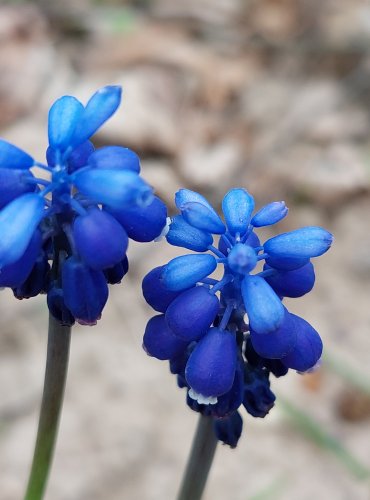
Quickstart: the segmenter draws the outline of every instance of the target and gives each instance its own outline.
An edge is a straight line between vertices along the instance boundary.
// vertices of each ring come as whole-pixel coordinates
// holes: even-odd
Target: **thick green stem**
[[[49,314],[49,322],[47,356],[45,374],[44,388],[39,419],[39,423],[32,465],[27,488],[24,499],[27,500],[41,500],[43,497],[52,461],[57,434],[60,414],[62,406],[68,365],[71,328],[60,324]]]
[[[200,500],[204,490],[215,453],[217,444],[217,439],[214,432],[213,425],[213,418],[200,415],[196,432],[193,441],[192,447],[178,497],[178,500]]]

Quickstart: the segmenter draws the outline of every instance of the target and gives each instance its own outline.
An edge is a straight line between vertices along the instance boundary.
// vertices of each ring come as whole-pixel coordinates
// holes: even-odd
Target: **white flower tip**
[[[160,241],[164,238],[165,238],[169,231],[170,223],[171,225],[172,219],[169,217],[166,218],[166,223],[161,232],[159,236],[158,236],[153,240],[156,242]]]
[[[200,404],[209,405],[213,405],[217,404],[218,400],[217,397],[211,397],[213,396],[208,397],[196,392],[191,388],[190,387],[188,394],[190,398],[195,400]]]

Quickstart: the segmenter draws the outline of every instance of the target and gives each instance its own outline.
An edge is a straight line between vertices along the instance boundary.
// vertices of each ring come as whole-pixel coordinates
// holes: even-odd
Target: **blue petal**
[[[167,289],[164,285],[162,275],[165,266],[159,266],[150,271],[143,279],[142,286],[143,295],[147,303],[154,309],[159,312],[165,312],[169,305],[179,296],[182,291],[175,292]]]
[[[117,109],[121,100],[121,87],[117,86],[106,86],[99,90],[91,97],[86,106],[79,122],[73,135],[72,142],[73,146],[77,146],[88,139],[101,127],[104,122],[110,118]]]
[[[39,254],[41,249],[42,239],[40,231],[36,230],[33,234],[27,248],[21,257],[17,261],[2,268],[0,275],[0,287],[9,287],[13,288],[18,287],[27,279]]]
[[[108,298],[108,287],[103,272],[91,269],[75,257],[70,257],[63,263],[62,272],[63,293],[65,305],[80,324],[94,325],[101,316],[102,311]]]
[[[213,242],[213,237],[208,233],[194,227],[187,223],[181,215],[178,215],[173,218],[169,228],[169,231],[166,236],[167,241],[172,245],[187,248],[187,249],[199,252],[205,252]]]
[[[322,354],[323,347],[321,339],[317,332],[308,322],[296,315],[293,315],[296,325],[297,335],[297,343],[291,352],[286,356],[281,359],[282,363],[288,368],[294,369],[299,371],[304,372],[314,367],[319,360]]]
[[[96,168],[110,169],[113,170],[127,169],[139,173],[140,171],[140,160],[138,155],[130,149],[119,146],[107,146],[98,149],[89,157],[89,166]]]
[[[228,229],[231,234],[234,235],[238,232],[241,236],[246,232],[250,223],[250,218],[254,208],[254,198],[244,189],[238,188],[234,188],[226,194],[222,202],[222,208]]]
[[[237,411],[228,417],[214,420],[214,429],[217,439],[223,443],[230,446],[232,449],[236,447],[239,440],[241,436],[243,427],[243,422],[242,418]]]
[[[256,227],[260,227],[265,226],[272,225],[278,222],[284,218],[288,213],[288,209],[286,206],[284,200],[279,202],[273,202],[265,206],[260,210],[254,216],[251,221],[251,224]]]
[[[166,265],[163,274],[163,281],[165,286],[170,290],[177,291],[189,288],[212,273],[216,269],[217,265],[216,259],[211,254],[199,255],[190,255],[180,256],[173,259]]]
[[[309,263],[309,258],[293,258],[274,256],[268,256],[266,259],[266,263],[272,268],[279,270],[289,271],[301,268],[302,267]]]
[[[0,138],[0,168],[21,169],[29,169],[34,165],[34,161],[32,157],[19,148],[8,142]]]
[[[135,241],[144,242],[152,241],[160,235],[166,224],[167,214],[167,209],[164,203],[156,196],[154,196],[150,204],[143,206],[128,206],[120,210],[113,209],[109,210],[113,215],[125,229],[129,237]]]
[[[253,247],[259,247],[260,245],[260,241],[257,235],[253,232],[251,232],[245,241],[244,244]],[[224,238],[221,237],[218,244],[218,249],[227,256],[230,250],[230,249],[225,242]]]
[[[281,234],[268,240],[264,245],[264,251],[274,257],[306,259],[322,255],[324,253],[330,248],[333,238],[332,234],[320,227],[311,226],[302,228],[289,232]]]
[[[64,299],[64,294],[62,289],[55,284],[48,290],[47,297],[47,302],[48,308],[53,317],[60,323],[65,326],[72,326],[75,322],[74,317],[65,304]]]
[[[219,310],[219,301],[216,295],[210,293],[208,289],[202,286],[198,286],[184,292],[171,302],[166,311],[166,320],[168,325],[175,335],[184,340],[188,341],[197,340],[205,334],[214,320]]]
[[[35,191],[36,189],[36,184],[26,181],[31,180],[35,177],[30,171],[26,170],[14,169],[0,168],[0,184],[1,188],[0,193],[0,209],[7,205],[11,201],[25,193]]]
[[[244,278],[242,282],[241,290],[246,311],[248,315],[250,326],[256,333],[266,334],[275,330],[280,326],[284,318],[284,308],[279,298],[267,282],[262,278],[258,276],[253,276],[249,275]]]
[[[207,407],[210,414],[215,417],[223,418],[235,412],[239,407],[242,403],[244,395],[244,362],[240,359],[238,361],[233,384],[230,390],[226,393],[219,397],[217,403],[214,405],[208,405]]]
[[[273,275],[264,278],[266,280],[279,296],[296,298],[304,295],[311,291],[315,282],[315,277],[314,268],[311,262],[309,262],[298,269],[287,271],[279,270]],[[266,264],[264,266],[264,270],[271,269],[270,265]]]
[[[252,328],[250,336],[252,344],[254,349],[261,357],[269,359],[280,359],[292,351],[297,342],[297,337],[296,324],[293,318],[285,308],[285,316],[281,325],[275,330],[266,334],[256,333]]]
[[[48,127],[48,131],[49,143],[52,148],[63,152],[70,144],[72,136],[81,117],[84,111],[83,105],[75,97],[69,96],[63,96],[56,101],[49,110]]]
[[[152,199],[152,188],[137,174],[129,170],[113,170],[103,169],[85,168],[77,171],[73,174],[73,182],[81,193],[87,196],[97,203],[101,203],[113,208],[121,209],[130,205],[130,204],[145,205],[150,203]]]
[[[197,192],[186,189],[180,189],[175,195],[175,203],[178,209],[181,210],[181,208],[185,203],[189,203],[194,202],[199,203],[206,207],[217,215],[211,204],[202,195]]]
[[[197,393],[207,397],[217,397],[222,395],[229,391],[233,385],[237,363],[237,347],[234,333],[216,328],[211,328],[195,347],[189,358],[185,372],[186,380],[190,387]]]
[[[185,220],[192,226],[210,233],[219,234],[223,234],[226,230],[226,229],[222,221],[215,211],[210,209],[206,206],[198,202],[190,202],[184,203],[181,207],[181,212]]]
[[[7,265],[17,261],[24,253],[39,223],[44,215],[44,199],[37,194],[31,193],[27,193],[15,199],[0,211],[0,232],[1,236],[0,243],[0,269]]]
[[[30,273],[22,284],[18,286],[13,288],[13,292],[15,297],[19,299],[26,299],[37,296],[41,293],[46,293],[49,287],[50,277],[50,268],[47,257],[44,252],[40,252],[35,262]]]
[[[243,405],[249,414],[257,418],[264,418],[269,412],[274,405],[276,398],[272,391],[270,389],[270,384],[267,373],[259,369],[253,369],[249,370],[246,370],[245,393],[243,403]]]
[[[177,356],[184,352],[187,347],[188,343],[175,336],[166,323],[164,315],[163,314],[152,317],[147,324],[143,340],[143,347],[147,354],[161,360],[168,360]]]
[[[111,267],[119,263],[124,258],[128,244],[128,237],[125,231],[119,222],[110,214],[100,210],[96,207],[92,207],[87,211],[85,215],[80,215],[75,218],[73,225],[73,233],[76,249],[83,260],[87,265],[93,269],[100,270]]]

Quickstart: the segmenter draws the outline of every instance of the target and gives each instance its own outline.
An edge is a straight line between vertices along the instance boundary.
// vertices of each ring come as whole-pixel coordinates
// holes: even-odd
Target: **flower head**
[[[219,439],[234,447],[242,430],[241,418],[237,410],[242,404],[253,417],[264,417],[274,405],[275,397],[271,391],[269,378],[271,373],[278,377],[286,374],[289,368],[304,372],[316,365],[322,353],[322,342],[316,330],[303,319],[289,312],[283,303],[284,297],[302,297],[314,287],[315,275],[311,259],[321,255],[329,249],[333,239],[332,234],[320,227],[305,227],[273,237],[261,244],[254,229],[277,223],[287,215],[288,209],[283,201],[270,203],[253,215],[255,204],[253,197],[245,189],[237,188],[229,191],[221,202],[225,223],[205,198],[198,193],[185,189],[176,193],[175,201],[180,213],[172,219],[166,239],[169,243],[197,252],[172,259],[169,263],[150,272],[143,280],[143,291],[145,299],[153,308],[162,313],[149,321],[144,338],[144,347],[149,355],[170,361],[171,372],[177,374],[179,386],[188,388],[187,403],[193,410],[223,420],[215,422],[215,432]],[[222,278],[218,280],[211,276],[219,265],[223,268]],[[219,238],[217,247],[213,245],[215,235]]]
[[[95,150],[90,138],[118,108],[121,100],[121,87],[107,86],[97,91],[85,106],[73,96],[63,96],[54,103],[49,112],[48,130],[49,146],[46,153],[47,165],[37,162],[28,154],[4,140],[0,141],[0,286],[11,287],[18,298],[27,298],[46,291],[50,311],[62,324],[71,324],[76,320],[83,324],[95,324],[100,316],[108,297],[108,283],[119,283],[129,268],[126,254],[129,237],[138,241],[150,241],[159,236],[166,223],[167,212],[164,203],[152,193],[152,188],[140,177],[140,161],[135,152],[120,146],[107,146]],[[47,172],[48,179],[36,177],[36,168]]]

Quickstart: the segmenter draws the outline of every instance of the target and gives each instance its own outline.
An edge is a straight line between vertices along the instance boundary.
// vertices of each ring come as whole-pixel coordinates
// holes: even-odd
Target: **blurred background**
[[[122,144],[141,154],[144,176],[173,210],[173,193],[182,186],[200,191],[217,206],[228,188],[242,186],[255,195],[257,208],[270,201],[285,199],[291,211],[275,230],[280,232],[304,225],[321,225],[335,234],[335,243],[331,251],[316,261],[317,283],[310,296],[288,302],[290,310],[310,321],[321,334],[326,346],[322,369],[315,374],[302,376],[292,373],[271,383],[279,403],[263,421],[243,414],[244,432],[236,451],[219,445],[205,500],[307,500],[314,497],[340,500],[369,499],[370,435],[370,3],[365,0],[149,0],[126,1],[68,0],[62,1],[1,1],[0,12],[0,134],[43,161],[47,142],[47,111],[54,99],[68,92],[84,101],[98,88],[107,84],[122,84],[125,95],[120,110],[95,138],[96,145]],[[97,327],[76,327],[73,332],[69,375],[57,449],[45,500],[170,500],[175,497],[198,417],[185,406],[185,392],[179,390],[165,363],[147,357],[141,349],[142,332],[151,312],[140,295],[140,280],[150,269],[183,252],[164,243],[129,246],[130,271],[120,286],[111,287],[111,298]],[[47,335],[47,314],[44,296],[19,303],[7,289],[1,292],[0,373],[0,499],[14,500],[22,497],[32,456],[42,389]]]

